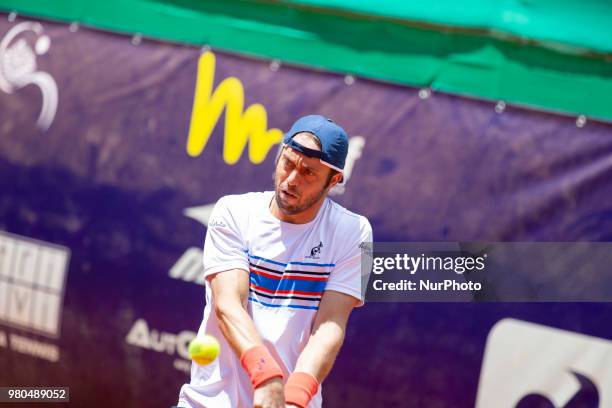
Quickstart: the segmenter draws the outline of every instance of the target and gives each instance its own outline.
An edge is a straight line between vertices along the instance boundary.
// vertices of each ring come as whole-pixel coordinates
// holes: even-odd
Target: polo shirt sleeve
[[[241,233],[237,211],[233,208],[230,197],[221,197],[215,206],[210,217],[204,245],[203,257],[204,273],[205,278],[217,273],[234,269],[242,269],[248,272],[249,268],[246,247]]]
[[[365,289],[372,265],[371,252],[366,249],[371,245],[373,237],[371,225],[365,217],[360,217],[358,230],[347,235],[355,237],[345,248],[338,261],[334,267],[324,290],[332,290],[346,294],[356,298],[360,301],[357,306],[364,305]]]

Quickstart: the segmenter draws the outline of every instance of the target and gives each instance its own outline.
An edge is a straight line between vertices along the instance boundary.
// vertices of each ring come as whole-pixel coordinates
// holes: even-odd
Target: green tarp
[[[590,0],[584,1],[568,0],[437,0],[423,3],[415,1],[347,0],[284,0],[284,2],[295,6],[312,7],[386,18],[400,21],[425,23],[443,26],[487,30],[490,35],[503,37],[510,36],[538,41],[554,47],[563,44],[569,49],[587,50],[605,53],[612,52],[612,2],[608,0]]]
[[[98,2],[82,0],[0,0],[0,9],[39,17],[79,22],[97,28],[198,45],[208,44],[216,48],[385,81],[415,86],[429,86],[437,90],[577,115],[582,115],[612,121],[612,23],[612,7],[603,1],[503,1],[467,0],[459,3],[448,0],[424,3],[388,1],[341,1],[337,0],[283,1],[109,0]]]

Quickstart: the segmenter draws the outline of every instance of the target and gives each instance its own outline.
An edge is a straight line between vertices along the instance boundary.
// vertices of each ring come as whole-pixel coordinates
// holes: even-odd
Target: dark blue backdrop
[[[46,132],[35,124],[42,106],[41,87],[33,82],[10,93],[0,91],[0,230],[67,247],[71,254],[66,275],[59,336],[49,337],[11,323],[10,316],[0,321],[0,332],[19,335],[60,348],[60,361],[52,362],[0,346],[0,385],[70,385],[72,400],[86,406],[165,406],[174,402],[181,384],[188,380],[184,342],[198,328],[204,304],[202,287],[195,277],[170,272],[191,247],[195,260],[203,241],[206,225],[185,214],[186,209],[209,205],[225,194],[272,189],[273,147],[262,164],[253,164],[245,153],[234,166],[222,160],[225,133],[222,116],[201,155],[192,158],[186,152],[199,53],[198,49],[146,41],[134,47],[126,37],[85,30],[70,33],[65,25],[43,22],[44,32],[20,34],[32,51],[41,35],[48,35],[52,43],[45,54],[35,54],[35,71],[50,74],[58,91],[57,112]],[[370,219],[377,241],[612,241],[612,126],[590,122],[583,128],[577,128],[574,119],[510,107],[500,116],[489,103],[436,94],[423,101],[415,89],[361,80],[347,86],[340,75],[282,66],[278,71],[270,70],[267,62],[216,52],[215,86],[232,75],[244,85],[245,106],[260,102],[266,109],[269,128],[287,129],[296,117],[316,111],[334,118],[362,145],[344,192],[334,199]],[[610,304],[500,304],[451,304],[369,303],[352,316],[345,345],[324,388],[328,406],[391,407],[395,406],[472,407],[475,401],[486,336],[496,321],[509,316],[611,339]],[[0,14],[0,38],[23,19],[11,24]],[[25,66],[3,56],[19,70]],[[12,302],[11,291],[5,293],[7,304]]]

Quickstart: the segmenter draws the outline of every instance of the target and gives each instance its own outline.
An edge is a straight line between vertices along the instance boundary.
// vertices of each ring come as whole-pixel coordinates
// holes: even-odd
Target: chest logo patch
[[[310,255],[308,255],[304,258],[316,259],[319,259],[319,255],[321,254],[321,250],[323,246],[322,241],[320,241],[319,244],[313,247],[310,252]]]

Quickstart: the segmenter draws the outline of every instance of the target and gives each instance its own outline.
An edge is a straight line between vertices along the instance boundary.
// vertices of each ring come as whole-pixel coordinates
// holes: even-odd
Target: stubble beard
[[[296,203],[298,204],[292,205],[288,204],[282,201],[280,197],[280,185],[275,182],[276,186],[275,191],[275,200],[278,207],[282,212],[288,215],[295,215],[307,210],[317,203],[326,193],[326,188],[321,189],[318,194],[303,198],[301,202]],[[292,193],[291,189],[288,191]]]

